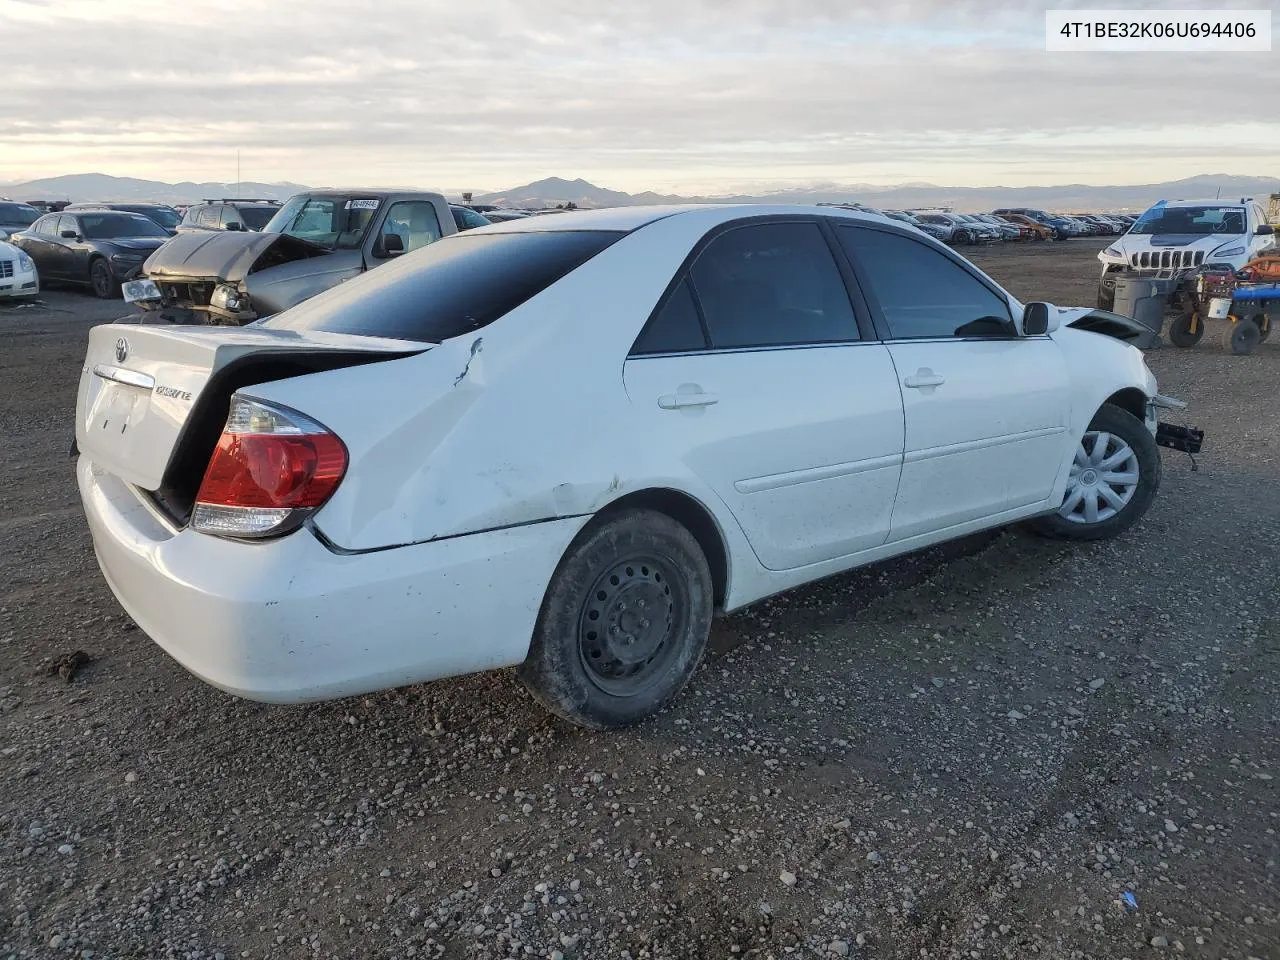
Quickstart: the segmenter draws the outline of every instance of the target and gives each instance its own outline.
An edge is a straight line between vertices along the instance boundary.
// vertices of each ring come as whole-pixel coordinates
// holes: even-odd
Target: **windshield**
[[[167,237],[167,233],[156,223],[147,217],[126,213],[80,213],[79,216],[84,236],[89,239],[105,239],[147,237]]]
[[[340,285],[261,322],[265,327],[362,335],[431,342],[440,342],[484,327],[559,280],[620,238],[623,233],[599,231],[461,233],[438,241]]]
[[[359,249],[380,204],[380,200],[363,197],[320,197],[301,195],[292,198],[281,207],[263,228],[263,232],[284,234],[300,238],[330,249]]]
[[[30,226],[40,216],[40,212],[35,208],[22,203],[0,202],[0,223],[8,225]]]
[[[278,208],[271,206],[262,206],[260,207],[239,207],[238,211],[247,228],[252,231],[262,231],[276,213]]]
[[[1245,233],[1245,211],[1237,206],[1207,206],[1156,207],[1146,211],[1129,232],[1140,235],[1172,234],[1193,235],[1206,235],[1217,234],[1236,235]]]

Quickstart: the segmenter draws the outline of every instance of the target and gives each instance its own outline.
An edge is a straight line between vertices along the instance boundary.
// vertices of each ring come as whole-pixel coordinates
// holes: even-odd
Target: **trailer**
[[[1186,348],[1194,346],[1203,338],[1207,319],[1225,320],[1229,322],[1223,341],[1224,349],[1235,355],[1248,355],[1269,338],[1274,323],[1280,320],[1280,283],[1241,280],[1237,274],[1228,270],[1206,269],[1199,272],[1193,283],[1183,288],[1184,310],[1170,322],[1169,339],[1174,346]]]

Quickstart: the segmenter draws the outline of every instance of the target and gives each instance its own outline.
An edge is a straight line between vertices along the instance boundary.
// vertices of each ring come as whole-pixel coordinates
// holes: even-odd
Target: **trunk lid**
[[[308,241],[282,234],[222,231],[193,231],[177,234],[166,242],[145,262],[144,273],[153,280],[181,278],[214,278],[233,283],[243,280],[267,251],[276,248],[278,254],[272,262],[287,262],[294,259],[328,255],[331,251]]]
[[[189,327],[116,323],[99,325],[90,331],[88,350],[79,385],[76,416],[76,441],[80,453],[125,481],[148,491],[158,491],[165,482],[166,472],[180,451],[188,464],[204,464],[220,429],[233,391],[253,383],[409,355],[431,349],[429,344],[351,335],[258,328]],[[189,449],[192,443],[209,444],[209,451]]]

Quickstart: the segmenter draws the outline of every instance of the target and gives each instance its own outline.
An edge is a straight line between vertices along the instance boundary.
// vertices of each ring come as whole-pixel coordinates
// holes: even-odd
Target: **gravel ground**
[[[484,675],[327,704],[285,709],[237,701],[191,678],[127,621],[97,573],[67,457],[75,388],[88,326],[119,314],[122,306],[59,290],[33,307],[0,311],[0,957],[168,957],[727,958],[731,957],[1000,958],[1279,958],[1280,613],[1277,602],[1280,347],[1268,344],[1252,357],[1225,356],[1214,332],[1196,350],[1154,350],[1149,359],[1165,391],[1192,401],[1186,419],[1209,432],[1197,473],[1186,456],[1166,451],[1163,490],[1147,520],[1119,541],[1064,547],[1010,529],[841,576],[727,618],[691,687],[670,712],[631,732],[599,736],[551,720],[507,674]],[[1092,303],[1096,243],[1074,242],[983,251],[975,258],[1022,297]],[[92,658],[66,681],[55,662],[78,650]]]

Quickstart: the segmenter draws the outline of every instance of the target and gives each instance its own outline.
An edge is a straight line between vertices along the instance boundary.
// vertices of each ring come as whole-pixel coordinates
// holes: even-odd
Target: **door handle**
[[[718,398],[715,394],[700,392],[681,392],[663,395],[658,398],[658,404],[660,408],[670,410],[688,408],[706,407],[718,403]]]
[[[945,384],[945,378],[936,374],[929,368],[921,368],[913,375],[909,375],[903,381],[904,386],[915,389],[932,388]]]

